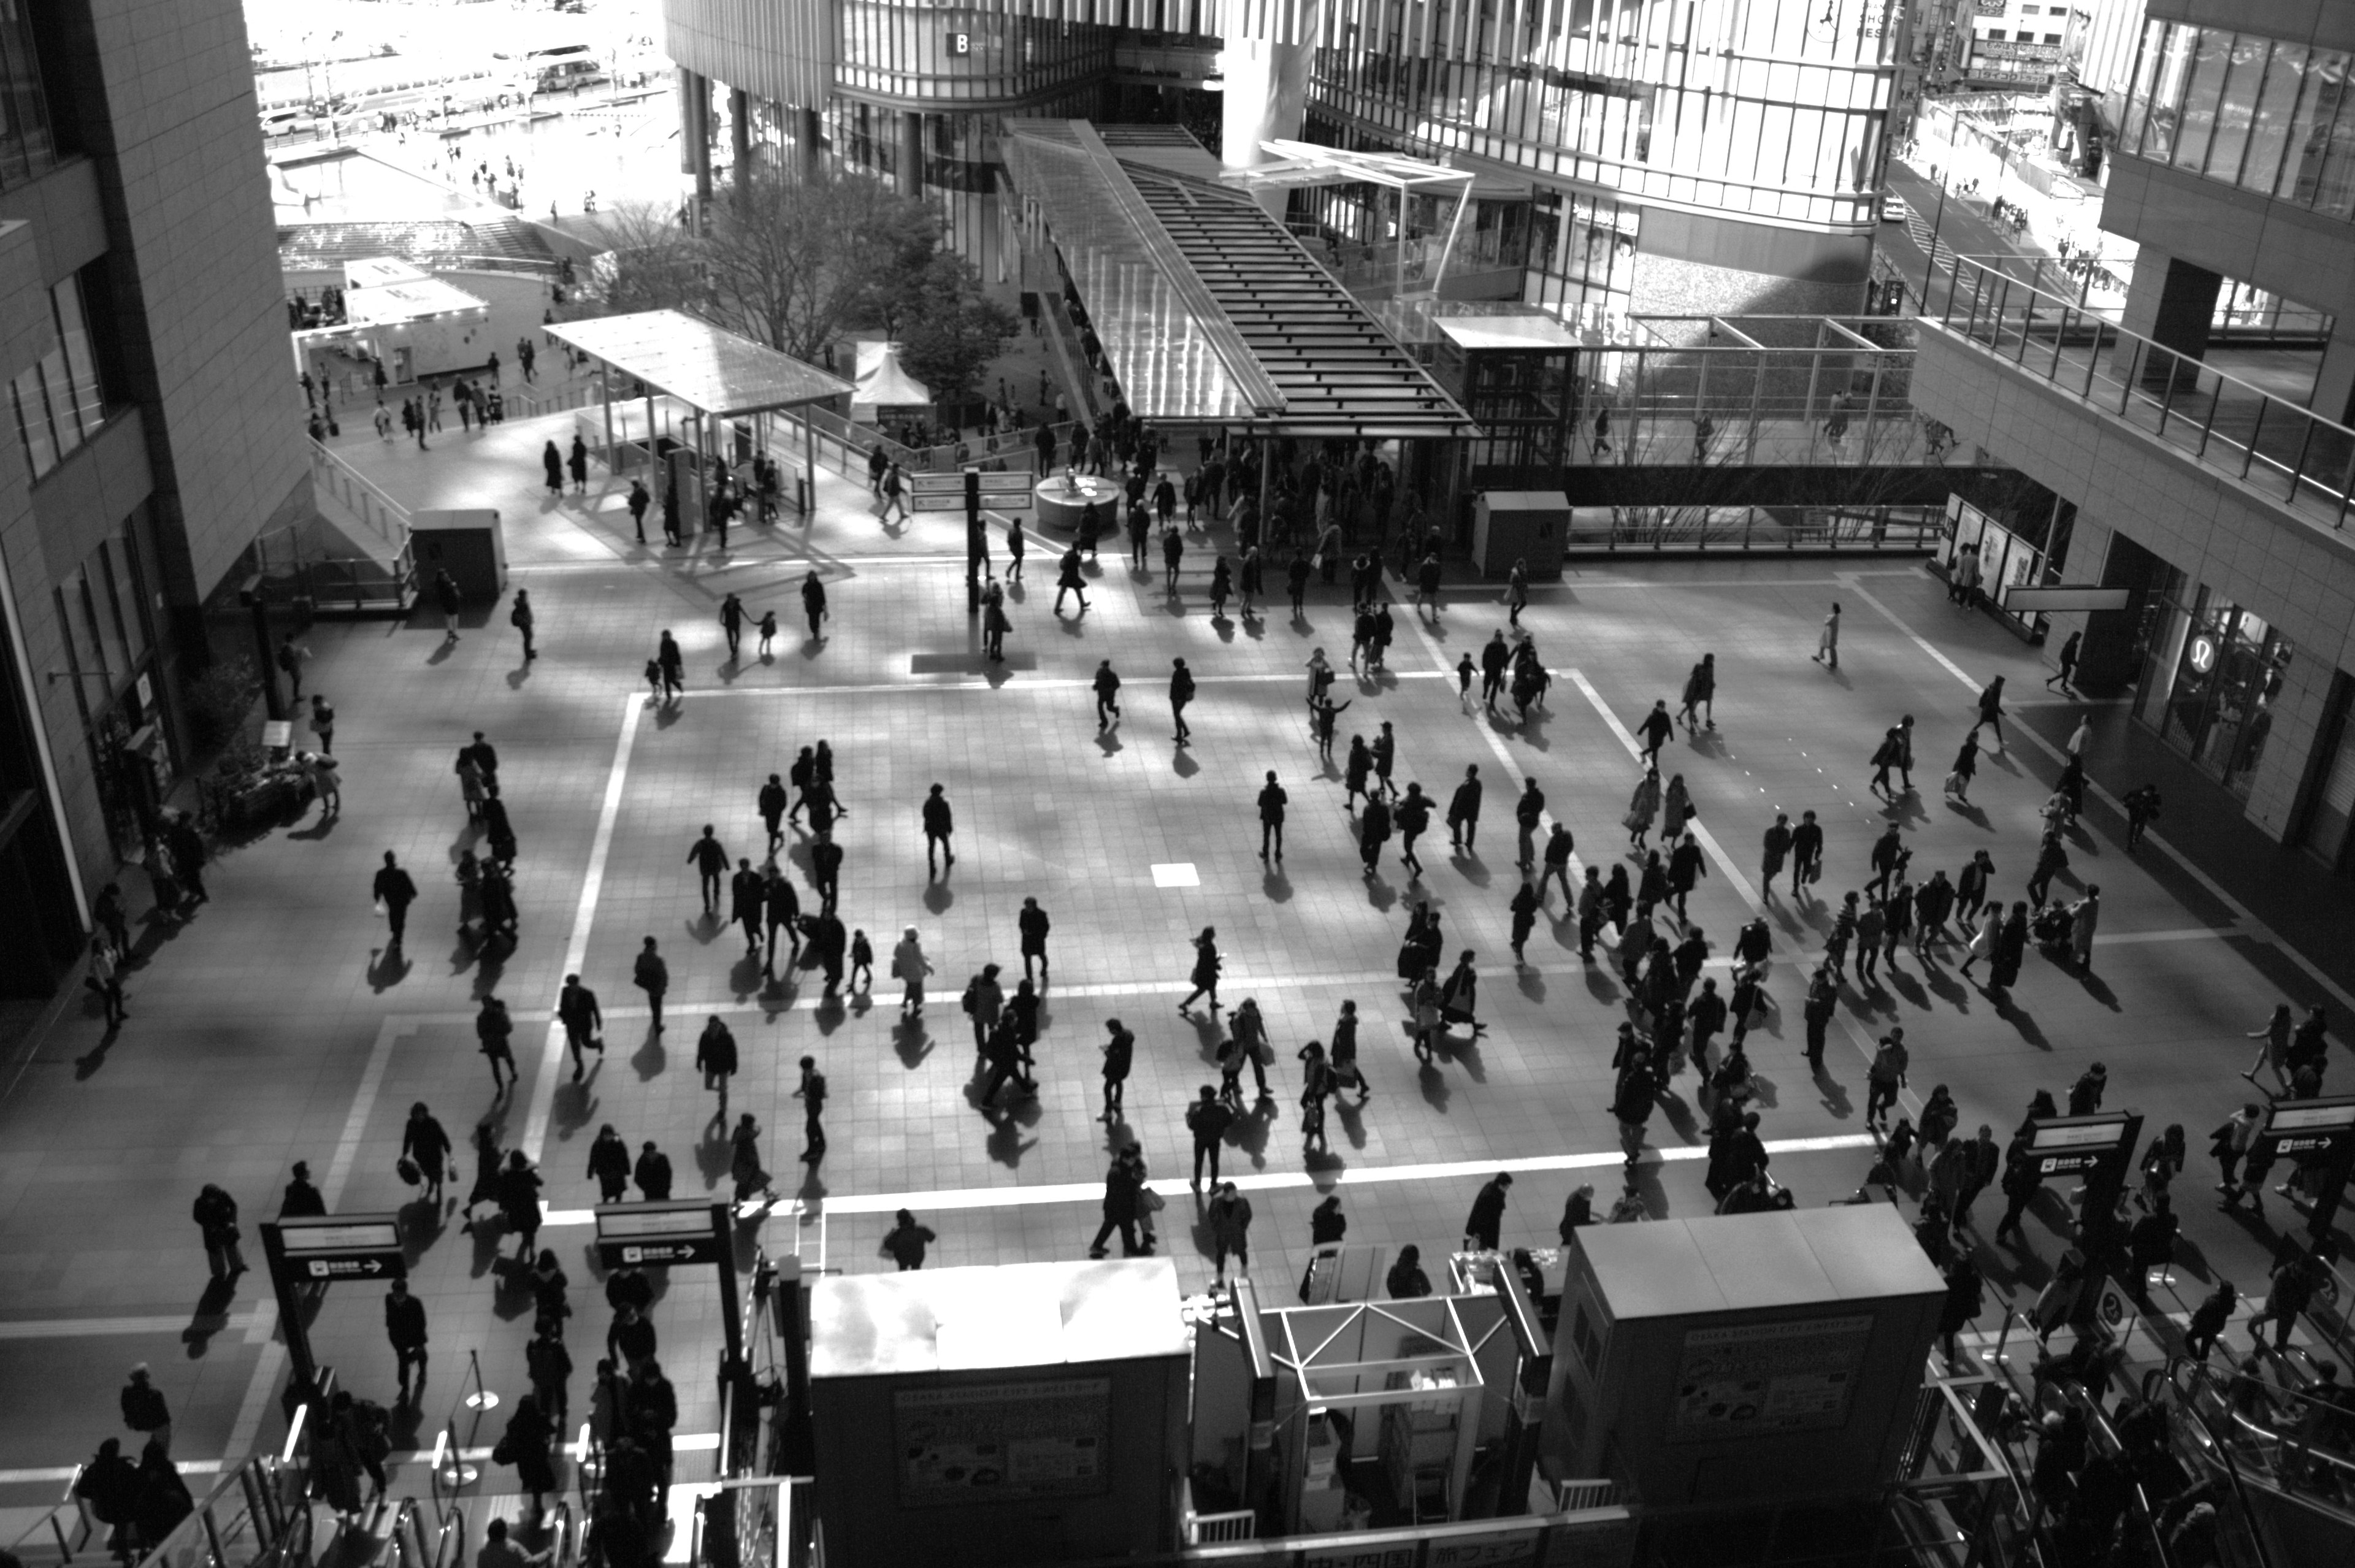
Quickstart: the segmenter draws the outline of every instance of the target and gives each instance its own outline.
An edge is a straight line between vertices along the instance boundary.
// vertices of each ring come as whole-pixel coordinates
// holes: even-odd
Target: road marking
[[[0,1323],[0,1341],[120,1336],[177,1334],[188,1329],[191,1319],[187,1314],[80,1318],[31,1319]],[[244,1332],[262,1315],[257,1311],[233,1315],[221,1321],[220,1332]]]
[[[1617,1150],[1351,1168],[1327,1174],[1305,1171],[1273,1171],[1222,1175],[1222,1179],[1249,1192],[1461,1180],[1504,1171],[1517,1174],[1602,1168],[1625,1165],[1624,1154]],[[826,1197],[805,1208],[796,1200],[769,1209],[766,1218],[799,1222],[828,1214],[890,1214],[903,1207],[919,1211],[964,1211],[1098,1202],[1104,1193],[1101,1181],[943,1189]],[[1871,1134],[1855,1133],[1765,1141],[1769,1155],[1847,1151],[1878,1147]],[[1646,1147],[1638,1166],[1705,1160],[1706,1146]],[[594,1220],[591,1210],[550,1210],[543,1215],[543,1228],[585,1226]],[[1167,1197],[1185,1197],[1192,1190],[1184,1178],[1156,1179],[1147,1185]]]
[[[80,1467],[62,1467],[0,1470],[0,1486],[64,1483],[72,1479]],[[671,1441],[675,1452],[717,1452],[719,1435],[714,1432],[675,1435]],[[218,1475],[232,1463],[226,1459],[175,1460],[175,1467],[182,1476]],[[431,1464],[434,1456],[433,1449],[409,1450],[388,1455],[383,1462],[389,1468]],[[472,1463],[490,1462],[490,1447],[460,1449],[460,1456]]]
[[[2343,1007],[2355,1011],[2355,997],[2340,987],[2291,944],[2281,937],[2159,832],[2147,830],[2144,840],[2176,862],[2179,869],[2232,913],[2241,933],[2266,943],[2288,958],[2316,985]],[[1981,686],[1916,633],[1891,608],[1853,581],[1849,590],[1879,613],[1976,694]],[[2029,726],[2019,723],[2014,730],[2058,765],[2065,765],[2065,753]],[[2122,817],[2127,815],[2122,802],[2109,791],[2088,777],[2086,786],[2094,797]]]
[[[559,973],[569,975],[584,970],[589,941],[626,784],[626,776],[645,704],[634,694],[623,701],[623,720],[570,937]],[[528,1161],[538,1164],[551,1115],[553,1100],[565,1053],[566,1035],[561,1020],[549,1020],[525,1132],[519,1147]]]
[[[1693,835],[1712,860],[1718,864],[1721,875],[1755,914],[1764,912],[1761,896],[1744,874],[1725,853],[1709,830],[1696,816],[1688,820],[1685,829]],[[1640,763],[1643,751],[1632,733],[1622,723],[1582,671],[1574,668],[1565,672],[1629,754]]]

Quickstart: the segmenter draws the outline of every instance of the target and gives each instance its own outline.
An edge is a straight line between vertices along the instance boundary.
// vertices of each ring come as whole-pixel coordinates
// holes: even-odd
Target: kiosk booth
[[[1587,1227],[1575,1232],[1555,1341],[1542,1448],[1554,1473],[1608,1476],[1628,1488],[1647,1515],[1749,1505],[1778,1507],[1877,1492],[1894,1477],[1916,1405],[1945,1286],[1894,1208],[1876,1204]]]
[[[1180,1308],[1175,1264],[1164,1257],[820,1276],[811,1288],[809,1373],[818,1507],[826,1560],[862,1565],[1034,1564],[1168,1552],[1176,1544],[1177,1457],[1184,1452],[1190,1339]]]

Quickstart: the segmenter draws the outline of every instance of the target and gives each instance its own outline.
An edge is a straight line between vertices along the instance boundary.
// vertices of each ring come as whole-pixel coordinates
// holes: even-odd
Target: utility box
[[[446,571],[456,583],[464,603],[493,603],[499,598],[506,583],[507,571],[500,514],[495,509],[421,510],[410,514],[411,539],[420,593],[429,592],[438,572]]]
[[[1545,1460],[1555,1475],[1614,1477],[1651,1510],[1875,1495],[1894,1472],[1915,1407],[1945,1293],[1944,1282],[1892,1206],[1870,1204],[1583,1228],[1574,1232],[1556,1340],[1545,1435]]]
[[[1188,1462],[1188,1393],[1192,1351],[1173,1264],[1165,1257],[821,1276],[812,1287],[810,1373],[817,1512],[827,1560],[880,1568],[1047,1563],[1169,1553],[1178,1548],[1175,1501]]]
[[[1507,579],[1517,559],[1525,560],[1530,580],[1551,580],[1560,578],[1572,508],[1563,491],[1496,491],[1481,493],[1475,501],[1472,560],[1484,579]]]

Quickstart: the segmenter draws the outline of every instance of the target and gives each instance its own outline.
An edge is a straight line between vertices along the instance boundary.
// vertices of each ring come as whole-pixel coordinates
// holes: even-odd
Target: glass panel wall
[[[1423,157],[1455,151],[1654,201],[1823,225],[1870,223],[1881,172],[1881,130],[1895,59],[1895,34],[1862,25],[1823,27],[1820,6],[1697,7],[1679,0],[1618,0],[1607,5],[1431,7],[1418,0],[1337,0],[1323,9],[1312,65],[1311,96],[1322,115]]]
[[[2202,585],[2188,606],[2179,601],[2164,606],[2165,626],[2147,662],[2139,716],[2157,730],[2162,741],[2243,799],[2248,795],[2273,726],[2273,707],[2295,652],[2286,638],[2256,613],[2220,599]]]
[[[2228,30],[2156,21],[2147,24],[2126,107],[2117,150],[2341,218],[2355,216],[2355,105],[2348,104],[2349,55]]]
[[[0,0],[0,187],[16,185],[55,166],[57,155],[33,43],[27,0]]]

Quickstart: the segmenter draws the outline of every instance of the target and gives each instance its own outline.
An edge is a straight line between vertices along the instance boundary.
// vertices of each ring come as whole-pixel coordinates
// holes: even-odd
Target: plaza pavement
[[[1084,616],[1052,616],[1054,549],[1039,539],[1011,609],[1018,669],[976,674],[954,516],[879,527],[861,485],[826,475],[814,524],[739,531],[733,551],[636,546],[614,485],[557,504],[539,491],[538,444],[571,428],[559,416],[415,447],[345,437],[344,454],[410,505],[498,507],[514,578],[538,605],[541,658],[527,667],[502,606],[474,611],[454,645],[431,624],[320,624],[301,634],[337,712],[345,808],[224,849],[208,877],[213,901],[182,932],[144,931],[126,1026],[111,1038],[79,995],[6,1065],[0,1115],[0,1371],[16,1414],[0,1426],[0,1506],[48,1501],[67,1467],[115,1430],[114,1393],[133,1360],[150,1361],[178,1417],[175,1456],[207,1462],[274,1441],[282,1352],[263,1278],[210,1294],[187,1204],[208,1179],[240,1199],[251,1258],[293,1160],[308,1159],[336,1211],[387,1211],[409,1200],[393,1169],[407,1105],[425,1100],[458,1138],[481,1116],[543,1163],[552,1245],[572,1277],[576,1412],[608,1317],[588,1253],[586,1145],[602,1122],[666,1148],[683,1196],[728,1193],[726,1137],[690,1061],[704,1016],[726,1019],[743,1053],[728,1113],[753,1112],[787,1203],[741,1228],[741,1245],[831,1270],[877,1270],[891,1210],[907,1203],[941,1235],[929,1266],[1078,1256],[1092,1232],[1109,1134],[1095,1114],[1103,1019],[1119,1015],[1139,1034],[1125,1119],[1168,1200],[1161,1232],[1188,1290],[1212,1275],[1187,1189],[1183,1104],[1213,1072],[1208,1024],[1179,1015],[1194,931],[1215,924],[1229,961],[1221,998],[1258,997],[1278,1053],[1272,1113],[1246,1123],[1224,1160],[1256,1205],[1251,1272],[1273,1300],[1291,1300],[1318,1197],[1341,1193],[1354,1241],[1420,1244],[1434,1277],[1487,1170],[1516,1168],[1507,1243],[1548,1244],[1574,1183],[1616,1191],[1609,1058],[1621,990],[1609,965],[1579,963],[1573,926],[1540,925],[1518,975],[1506,947],[1518,781],[1533,773],[1587,859],[1608,865],[1637,768],[1625,733],[1705,650],[1718,656],[1717,730],[1671,741],[1712,855],[1690,912],[1722,952],[1757,907],[1756,841],[1775,811],[1817,810],[1830,837],[1824,895],[1862,884],[1868,845],[1892,811],[1909,827],[1916,880],[1990,847],[2005,897],[2019,898],[2057,756],[2017,727],[1958,810],[1936,788],[1988,676],[2041,703],[2037,656],[1907,561],[1757,560],[1600,563],[1538,590],[1525,618],[1556,681],[1528,727],[1463,712],[1449,668],[1504,619],[1493,590],[1455,583],[1433,629],[1401,604],[1388,671],[1339,685],[1346,736],[1396,724],[1400,778],[1444,799],[1467,763],[1489,784],[1476,855],[1453,859],[1436,830],[1410,887],[1392,844],[1377,881],[1362,880],[1338,784],[1302,725],[1303,661],[1348,648],[1346,591],[1317,589],[1304,618],[1212,619],[1204,600],[1210,550],[1189,549],[1180,601],[1106,552]],[[2194,1162],[2176,1189],[2187,1225],[2174,1286],[2188,1303],[2217,1270],[2256,1284],[2287,1211],[2261,1222],[2212,1212],[2204,1134],[2244,1096],[2245,1032],[2278,1000],[2345,999],[2229,892],[2148,848],[2127,858],[2116,817],[2098,804],[2073,837],[2067,891],[2098,880],[2105,905],[2094,975],[2079,978],[2032,953],[2008,1005],[1906,955],[1881,992],[1848,992],[1821,1079],[1800,1061],[1796,1000],[1829,910],[1774,898],[1775,1014],[1751,1036],[1774,1173],[1810,1206],[1853,1191],[1871,1159],[1859,1115],[1871,1040],[1902,1022],[1914,1057],[1908,1110],[1937,1082],[2002,1136],[2039,1086],[2061,1094],[2093,1059],[2110,1064],[2110,1104],[2186,1127]],[[911,924],[938,969],[923,1019],[904,1022],[887,971],[869,999],[764,983],[733,930],[702,919],[687,849],[703,822],[758,862],[757,784],[821,736],[833,743],[847,819],[841,914],[888,953]],[[412,1283],[432,1315],[432,1383],[396,1446],[431,1447],[474,1348],[493,1390],[520,1393],[530,1298],[449,1212],[412,1211]],[[1038,1101],[990,1115],[975,1105],[962,983],[986,960],[1018,965],[1014,912],[1033,894],[1055,919]],[[457,941],[452,864],[469,837],[451,763],[473,729],[488,732],[517,837],[521,946],[495,963]],[[1418,1069],[1391,962],[1414,898],[1442,912],[1448,952],[1476,950],[1486,1033]],[[1358,1000],[1371,1104],[1330,1114],[1331,1157],[1302,1158],[1294,1050],[1326,1032],[1342,997]],[[670,1280],[655,1317],[687,1435],[716,1428],[717,1292],[699,1269]],[[1702,1213],[1701,1110],[1687,1072],[1653,1123],[1640,1188],[1653,1214]],[[336,1285],[310,1327],[316,1352],[363,1393],[392,1392],[376,1291]],[[577,965],[605,1003],[609,1055],[575,1086],[549,1015],[562,974]],[[1998,1293],[2032,1294],[2064,1245],[2057,1203],[2031,1215],[2028,1245],[1980,1251]],[[1915,795],[1886,806],[1863,787],[1880,731],[1909,711],[1920,720]],[[522,1084],[495,1104],[470,1020],[490,991],[512,1007]],[[793,1061],[811,1052],[831,1079],[830,1154],[804,1183]],[[389,848],[421,885],[405,954],[388,953],[368,879]],[[716,611],[730,591],[784,625],[773,658],[728,661]],[[957,810],[957,868],[928,887],[916,807],[936,780]],[[1283,870],[1260,865],[1252,796],[1272,767],[1293,795]],[[629,960],[653,933],[671,963],[670,1029],[654,1037]],[[687,697],[651,708],[638,673],[666,625],[687,651]],[[1176,656],[1202,677],[1190,749],[1172,746],[1163,685]],[[1099,738],[1086,678],[1108,656],[1127,680],[1124,723]],[[795,587],[817,569],[834,608],[823,642],[804,637]],[[1847,605],[1839,670],[1809,660],[1830,600]]]

